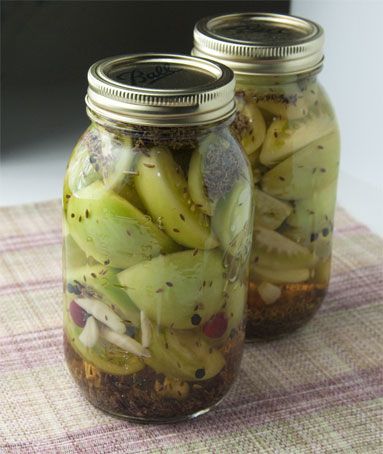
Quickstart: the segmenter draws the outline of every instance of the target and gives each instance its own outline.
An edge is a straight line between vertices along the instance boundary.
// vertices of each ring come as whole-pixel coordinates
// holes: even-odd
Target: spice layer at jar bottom
[[[207,411],[224,397],[237,375],[245,337],[244,323],[253,222],[252,175],[247,160],[226,126],[187,128],[128,127],[118,124],[94,122],[81,137],[69,162],[64,185],[64,344],[68,367],[86,397],[97,407],[112,414],[138,421],[168,422],[188,418]]]
[[[315,75],[238,77],[237,88],[238,114],[232,129],[245,149],[252,166],[255,186],[255,214],[248,303],[248,321],[245,338],[250,341],[273,339],[293,331],[303,325],[312,317],[324,299],[330,278],[332,242],[340,148],[339,133],[335,116],[325,92],[318,83]]]

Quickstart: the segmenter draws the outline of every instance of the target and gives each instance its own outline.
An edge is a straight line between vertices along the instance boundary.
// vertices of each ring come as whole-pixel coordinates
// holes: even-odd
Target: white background
[[[350,1],[346,0],[328,1],[292,0],[292,14],[303,16],[319,22],[325,28],[326,38],[325,51],[326,55],[325,66],[320,78],[328,92],[337,112],[342,136],[342,160],[338,201],[352,214],[377,232],[383,235],[383,35],[383,0],[370,0]],[[0,205],[7,205],[37,201],[60,197],[63,175],[72,144],[67,138],[58,138],[56,143],[46,143],[42,139],[30,145],[28,149],[13,153],[5,160],[1,160],[0,173]]]

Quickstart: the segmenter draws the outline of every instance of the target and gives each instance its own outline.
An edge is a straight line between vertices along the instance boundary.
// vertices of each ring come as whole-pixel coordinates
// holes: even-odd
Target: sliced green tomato
[[[239,105],[239,112],[246,118],[248,122],[247,127],[243,131],[241,135],[241,143],[244,149],[248,155],[253,154],[262,144],[265,138],[266,130],[266,125],[262,114],[254,101],[249,101]]]
[[[95,182],[70,199],[68,205],[67,219],[70,232],[77,243],[87,254],[92,256],[101,263],[108,261],[112,267],[125,268],[158,255],[162,252],[172,252],[180,248],[166,235],[146,216],[129,202],[108,189],[100,182]]]
[[[330,256],[332,251],[332,231],[327,228],[324,229],[318,233],[313,234],[309,234],[304,230],[298,227],[293,227],[286,225],[281,232],[285,236],[289,238],[293,241],[302,245],[308,248],[316,258],[320,259],[324,259]]]
[[[313,142],[300,150],[276,166],[264,175],[261,184],[264,191],[273,196],[286,200],[297,200],[312,197],[315,192],[321,190],[336,180],[338,174],[339,164],[339,135],[336,133],[332,133]]]
[[[277,119],[272,122],[267,131],[266,137],[260,153],[260,159],[261,163],[269,167],[273,166],[279,162],[285,159],[312,142],[332,132],[335,126],[333,120],[327,115],[322,113],[318,115],[311,114],[303,119],[290,121],[285,119]]]
[[[295,227],[305,234],[306,240],[309,244],[312,234],[318,234],[322,232],[322,230],[327,229],[327,232],[331,232],[335,211],[337,182],[335,181],[320,191],[314,192],[311,197],[296,201],[292,212],[288,217],[286,221],[288,225]]]
[[[255,277],[259,280],[277,284],[292,283],[296,283],[303,282],[308,280],[310,276],[310,270],[306,268],[279,270],[265,268],[257,265],[253,270]]]
[[[111,189],[117,192],[120,192],[123,186],[126,186],[127,182],[131,181],[132,177],[129,172],[133,171],[134,164],[137,154],[133,150],[132,141],[130,137],[123,135],[119,135],[108,133],[100,134],[100,146],[99,153],[91,152],[92,159],[99,170],[106,188]]]
[[[224,250],[234,256],[242,255],[246,255],[250,247],[251,239],[251,227],[253,220],[253,200],[250,182],[241,176],[230,192],[226,196],[221,198],[216,206],[212,220],[212,227],[220,241]]]
[[[328,258],[320,261],[315,268],[314,280],[320,284],[324,285],[328,285],[331,275],[331,257],[328,257]]]
[[[117,278],[118,270],[105,266],[97,265],[95,266],[87,266],[76,269],[68,269],[67,276],[67,282],[73,285],[79,283],[88,289],[92,289],[96,292],[98,297],[114,311],[124,320],[132,323],[138,327],[140,323],[140,312],[126,293],[122,288]]]
[[[149,261],[143,262],[118,274],[119,281],[135,304],[156,324],[181,329],[191,329],[207,320],[217,311],[221,304],[224,284],[222,258],[220,251],[187,250],[180,252],[157,257]]]
[[[134,185],[133,181],[130,182],[122,186],[118,193],[120,196],[129,202],[143,213],[146,212],[145,206],[143,204],[134,186]]]
[[[79,247],[70,234],[66,234],[64,237],[63,250],[62,250],[64,266],[64,269],[68,270],[69,269],[75,269],[87,265],[87,257],[81,248]],[[66,219],[64,222],[66,223]]]
[[[255,187],[254,196],[255,204],[254,221],[254,225],[264,227],[273,230],[277,229],[290,214],[292,211],[292,207],[288,203],[277,199],[256,188]]]
[[[252,248],[253,260],[258,265],[263,268],[267,268],[275,270],[288,270],[292,268],[304,268],[312,266],[315,262],[315,258],[310,250],[292,241],[288,238],[275,231],[259,227],[255,227],[253,235],[253,244]]]
[[[247,291],[247,286],[237,280],[235,283],[232,283],[227,286],[225,294],[223,312],[225,313],[228,320],[228,324],[226,332],[223,339],[227,339],[233,329],[238,329],[242,323],[244,319],[245,315],[245,310]]]
[[[311,81],[304,87],[300,87],[297,83],[293,82],[286,84],[268,86],[264,85],[259,87],[254,95],[254,98],[258,107],[271,113],[278,117],[290,119],[295,119],[303,117],[307,115],[310,109],[318,99],[320,93],[320,89],[316,83]]]
[[[190,162],[188,176],[188,187],[190,195],[194,203],[199,207],[202,212],[211,216],[215,205],[215,203],[207,197],[205,189],[205,185],[203,179],[203,159],[201,153],[197,150],[193,152]]]
[[[144,359],[145,363],[151,367],[158,373],[163,373],[164,375],[190,381],[198,381],[210,379],[219,373],[225,365],[225,361],[223,356],[219,351],[214,349],[202,336],[199,331],[179,331],[167,329],[163,331],[154,329],[152,335],[152,341],[149,349],[152,357]]]
[[[79,339],[82,329],[73,323],[68,312],[68,308],[64,308],[64,330],[71,345],[78,354],[86,361],[92,364],[105,373],[116,375],[128,375],[139,372],[145,367],[145,363],[139,358],[122,350],[106,341],[100,338],[94,347],[90,348],[84,346]]]
[[[219,244],[211,231],[208,217],[202,213],[198,207],[191,203],[186,181],[179,166],[175,162],[168,150],[159,148],[152,148],[149,156],[144,155],[140,157],[137,166],[138,174],[135,178],[135,187],[149,213],[161,223],[163,229],[173,240],[182,245],[193,248],[209,249],[215,247]]]

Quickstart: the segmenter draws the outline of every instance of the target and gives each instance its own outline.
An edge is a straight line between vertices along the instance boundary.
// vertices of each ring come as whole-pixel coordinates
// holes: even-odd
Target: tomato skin
[[[228,325],[228,320],[224,313],[217,313],[210,319],[206,322],[203,328],[203,332],[207,337],[216,339],[222,337],[225,333],[227,329]]]
[[[86,323],[86,321],[88,317],[88,313],[82,308],[73,300],[70,304],[69,309],[70,314],[73,321],[76,325],[80,327],[84,327]]]

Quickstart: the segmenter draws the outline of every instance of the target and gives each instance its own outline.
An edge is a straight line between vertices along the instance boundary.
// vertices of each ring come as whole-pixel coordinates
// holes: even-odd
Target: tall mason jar
[[[293,331],[307,322],[315,313],[325,297],[330,277],[333,225],[339,164],[340,143],[337,122],[330,102],[317,77],[323,65],[323,30],[318,24],[302,18],[272,14],[245,13],[201,19],[195,26],[193,55],[214,59],[232,68],[236,76],[236,92],[238,114],[232,129],[241,142],[251,162],[255,186],[255,218],[248,302],[248,318],[246,336],[249,340],[272,339]]]
[[[244,311],[248,285],[248,270],[253,224],[252,173],[245,155],[230,130],[235,111],[234,76],[231,70],[219,64],[188,56],[144,55],[112,57],[95,63],[88,72],[89,87],[86,102],[90,124],[74,148],[65,176],[63,202],[64,234],[64,341],[66,361],[75,380],[89,401],[104,411],[133,420],[167,422],[196,416],[207,411],[224,397],[238,373],[245,335]]]

